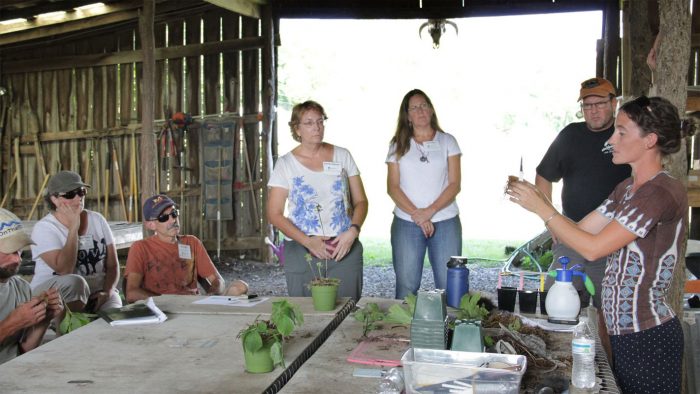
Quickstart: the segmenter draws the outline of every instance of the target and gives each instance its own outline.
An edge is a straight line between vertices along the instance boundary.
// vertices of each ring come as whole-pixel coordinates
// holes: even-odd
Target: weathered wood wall
[[[79,172],[92,187],[86,200],[86,208],[101,212],[111,221],[139,221],[141,210],[137,189],[140,183],[138,146],[142,120],[140,92],[143,81],[138,27],[135,21],[114,27],[83,32],[77,37],[58,38],[37,43],[0,47],[3,65],[0,83],[8,92],[0,101],[6,108],[6,120],[1,142],[0,196],[6,197],[4,204],[24,219],[38,219],[48,212],[41,199],[46,176],[63,169]],[[260,67],[262,48],[275,49],[266,43],[275,39],[261,36],[260,22],[213,6],[185,15],[157,15],[155,24],[156,64],[154,111],[158,166],[155,189],[168,194],[181,205],[184,231],[201,237],[210,250],[217,247],[217,222],[206,219],[204,213],[200,135],[204,122],[214,119],[229,119],[237,125],[231,144],[233,161],[233,219],[221,223],[221,249],[251,250],[253,258],[266,258],[267,249],[263,241],[267,227],[262,208],[271,128],[264,130],[262,124],[269,125],[271,101],[262,98],[261,81],[270,78],[259,74],[275,73],[275,67]],[[164,132],[172,113],[187,113],[194,121],[186,128],[171,124],[171,133]],[[176,156],[168,153],[171,139],[176,147]]]

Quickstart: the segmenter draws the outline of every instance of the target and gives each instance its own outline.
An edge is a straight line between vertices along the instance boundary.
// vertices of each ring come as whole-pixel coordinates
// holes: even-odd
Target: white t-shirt
[[[437,131],[432,141],[426,141],[421,145],[417,144],[413,138],[410,139],[410,148],[398,161],[400,177],[400,188],[414,205],[418,208],[425,208],[434,202],[448,185],[448,157],[462,154],[455,138],[451,134]],[[443,221],[457,216],[459,212],[457,205],[455,200],[434,215],[431,222]],[[393,213],[402,220],[412,221],[410,214],[396,206]],[[395,145],[391,144],[385,163],[396,163]],[[422,157],[426,157],[424,161],[420,161]]]
[[[79,236],[79,247],[75,273],[84,277],[89,285],[91,293],[102,290],[105,273],[104,263],[107,257],[107,247],[114,243],[113,236],[108,224],[102,215],[96,212],[86,210],[88,223],[85,235]],[[32,289],[54,276],[54,271],[40,256],[44,253],[55,250],[62,249],[66,243],[69,229],[59,222],[53,214],[49,213],[34,225],[31,237],[36,244],[31,247],[33,259],[36,263],[34,275],[31,282]]]
[[[333,161],[324,163],[324,171],[313,171],[301,164],[291,152],[279,158],[268,183],[268,187],[279,187],[288,190],[287,204],[287,214],[292,223],[307,235],[330,236],[335,236],[347,230],[351,224],[351,217],[348,213],[351,206],[347,177],[359,176],[359,171],[349,151],[341,147],[334,146]]]

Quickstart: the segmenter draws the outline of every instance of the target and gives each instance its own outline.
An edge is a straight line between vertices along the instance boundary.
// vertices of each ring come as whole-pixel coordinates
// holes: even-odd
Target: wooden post
[[[147,198],[155,194],[155,171],[156,149],[155,136],[153,132],[155,93],[155,49],[154,26],[155,0],[144,0],[142,11],[139,16],[139,31],[143,52],[143,87],[141,91],[142,129],[140,151],[141,173],[141,180],[140,184],[141,196],[139,204]]]

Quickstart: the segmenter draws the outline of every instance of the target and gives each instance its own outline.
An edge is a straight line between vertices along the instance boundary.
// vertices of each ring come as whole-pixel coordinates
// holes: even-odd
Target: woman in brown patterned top
[[[686,234],[688,204],[685,186],[663,169],[663,157],[679,151],[683,138],[693,133],[689,122],[681,122],[677,108],[664,98],[643,96],[622,105],[616,118],[614,133],[608,142],[613,148],[613,163],[631,165],[633,175],[619,184],[611,194],[598,208],[576,223],[559,214],[549,201],[532,185],[526,182],[512,182],[508,188],[510,200],[537,214],[554,235],[590,261],[608,255],[605,276],[602,283],[602,310],[612,349],[614,373],[623,393],[675,393],[681,391],[681,364],[683,349],[683,334],[679,319],[666,301],[666,297]]]

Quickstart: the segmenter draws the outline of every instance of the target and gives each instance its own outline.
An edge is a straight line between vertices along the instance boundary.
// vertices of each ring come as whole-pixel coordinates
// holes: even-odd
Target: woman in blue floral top
[[[294,106],[289,124],[292,137],[300,144],[290,152],[279,158],[268,183],[268,194],[267,213],[270,223],[283,232],[286,236],[284,247],[285,273],[289,296],[310,296],[310,291],[306,285],[320,273],[311,271],[316,269],[318,260],[327,262],[328,271],[320,274],[342,280],[337,293],[341,297],[350,297],[357,300],[362,296],[363,248],[358,238],[361,227],[367,215],[368,203],[358,169],[349,151],[323,141],[327,116],[322,106],[314,101],[308,101]],[[307,256],[313,257],[310,265],[307,261]],[[287,216],[283,215],[287,201]],[[325,271],[325,262],[322,266]]]

